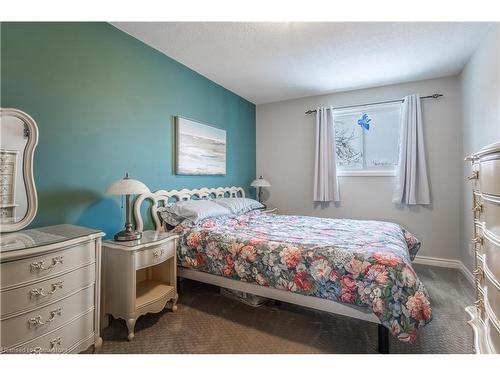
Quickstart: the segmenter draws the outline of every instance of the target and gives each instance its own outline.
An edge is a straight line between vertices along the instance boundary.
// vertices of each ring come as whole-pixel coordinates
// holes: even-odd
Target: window
[[[401,113],[401,103],[365,107],[361,106],[347,109],[334,110],[335,133],[336,139],[336,150],[338,172],[339,176],[394,176],[398,159]]]

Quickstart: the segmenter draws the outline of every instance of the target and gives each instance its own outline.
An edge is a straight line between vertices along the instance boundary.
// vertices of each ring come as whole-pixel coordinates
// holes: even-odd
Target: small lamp
[[[262,187],[270,187],[271,185],[270,183],[261,176],[253,181],[252,180],[251,186],[254,187],[258,188],[258,200],[261,204],[262,202]]]
[[[126,241],[137,240],[142,237],[142,233],[132,229],[131,217],[130,194],[141,194],[150,192],[147,186],[138,180],[132,179],[129,176],[127,172],[124,178],[114,182],[107,188],[106,193],[110,195],[126,195],[126,216],[125,229],[115,234],[114,239],[117,241]]]

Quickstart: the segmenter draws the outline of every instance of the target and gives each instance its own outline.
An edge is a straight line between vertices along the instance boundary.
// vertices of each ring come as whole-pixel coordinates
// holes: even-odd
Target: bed
[[[178,276],[243,292],[376,323],[378,327],[379,353],[389,353],[389,334],[402,341],[412,342],[416,339],[419,329],[431,321],[432,312],[427,292],[410,264],[421,244],[413,235],[397,224],[379,221],[368,221],[268,214],[256,210],[240,215],[232,215],[205,219],[196,224],[179,224],[172,230],[180,235],[178,251]],[[137,229],[144,230],[143,203],[147,201],[151,202],[148,211],[156,230],[165,231],[157,211],[167,202],[174,200],[207,199],[218,197],[245,197],[245,191],[239,187],[161,191],[139,195],[133,205]]]

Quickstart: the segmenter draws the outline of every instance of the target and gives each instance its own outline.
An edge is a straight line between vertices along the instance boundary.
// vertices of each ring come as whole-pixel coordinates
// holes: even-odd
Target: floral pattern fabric
[[[316,217],[277,215],[252,212],[238,216],[225,216],[203,220],[197,224],[181,223],[174,230],[182,235],[177,258],[180,266],[237,280],[255,283],[260,285],[358,306],[373,312],[398,340],[411,342],[415,340],[419,328],[431,321],[432,315],[428,294],[412,267],[411,262],[420,247],[420,242],[410,233],[396,224],[387,222],[321,218]]]

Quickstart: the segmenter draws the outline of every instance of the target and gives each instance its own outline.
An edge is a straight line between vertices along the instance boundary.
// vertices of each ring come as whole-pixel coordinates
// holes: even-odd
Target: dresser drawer
[[[139,269],[160,263],[174,256],[175,251],[175,247],[176,241],[169,241],[165,244],[157,247],[151,248],[146,249],[135,253],[135,268]]]
[[[0,153],[0,164],[13,163],[16,161],[17,154],[15,153],[7,153],[3,152],[5,153]]]
[[[13,175],[0,175],[0,185],[12,185],[13,181]]]
[[[93,309],[82,316],[67,324],[47,334],[20,346],[15,347],[8,350],[8,354],[45,353],[65,353],[83,339],[90,336],[94,332],[93,315]]]
[[[500,283],[500,247],[487,235],[482,235],[483,240],[482,245],[478,245],[478,249],[480,248],[484,258],[484,262],[487,266],[493,278]]]
[[[1,289],[4,290],[11,286],[32,281],[34,282],[42,278],[59,275],[83,265],[95,262],[95,242],[92,241],[87,243],[76,245],[69,248],[40,256],[9,262],[2,263],[1,282]]]
[[[11,194],[0,194],[0,204],[4,205],[13,204],[14,204],[13,199],[13,195]]]
[[[6,319],[1,320],[0,324],[1,340],[1,346],[5,348],[34,339],[59,327],[84,312],[92,308],[94,304],[94,284],[66,298],[48,305],[37,310],[32,311]]]
[[[477,220],[484,223],[484,227],[490,232],[496,236],[500,238],[500,200],[498,203],[488,197],[482,197],[481,203],[477,207],[479,212],[476,213]]]
[[[32,309],[63,297],[94,282],[95,280],[95,265],[91,264],[74,271],[39,282],[13,289],[1,292],[1,314],[2,318],[7,315],[29,309]]]
[[[486,306],[486,311],[484,320],[486,328],[486,335],[488,343],[489,348],[491,353],[500,353],[500,322],[494,313],[489,306]]]
[[[13,185],[11,184],[2,184],[4,185],[0,185],[0,195],[4,196],[8,195],[11,196],[13,192]],[[10,199],[12,199],[11,197]]]
[[[484,285],[485,295],[484,297],[490,307],[494,313],[496,317],[496,319],[500,321],[500,317],[498,316],[500,311],[500,290],[493,282],[490,275],[485,271]]]
[[[481,182],[481,192],[492,195],[500,196],[500,159],[491,157],[491,159],[481,160],[479,170],[479,178]]]

